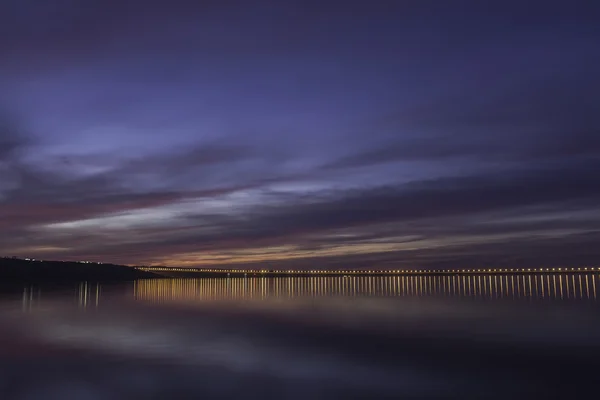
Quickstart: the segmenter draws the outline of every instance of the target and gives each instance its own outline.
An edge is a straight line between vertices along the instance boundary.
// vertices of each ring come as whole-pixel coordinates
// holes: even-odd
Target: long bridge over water
[[[485,274],[530,274],[575,273],[592,273],[596,272],[600,273],[600,267],[581,267],[573,268],[565,267],[543,268],[495,268],[463,269],[411,269],[389,270],[286,270],[260,269],[241,269],[195,268],[152,266],[135,267],[140,270],[156,273],[162,275],[167,275],[196,274],[208,276],[325,276],[385,276],[408,275],[462,275]]]

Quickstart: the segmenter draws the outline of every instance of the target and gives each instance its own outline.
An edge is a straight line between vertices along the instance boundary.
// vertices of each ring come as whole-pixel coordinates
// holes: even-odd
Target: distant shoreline
[[[132,281],[140,279],[161,279],[173,277],[210,278],[273,277],[309,277],[396,276],[428,275],[433,276],[456,275],[512,275],[600,273],[600,268],[596,267],[557,268],[473,269],[424,270],[328,270],[253,270],[202,268],[184,268],[157,266],[153,267],[143,266],[129,266],[105,263],[42,260],[0,257],[0,282],[5,284],[18,283],[61,283],[89,281],[94,282],[119,282]]]
[[[161,278],[161,276],[151,272],[144,271],[128,266],[113,264],[72,262],[68,261],[56,261],[10,258],[0,258],[0,281],[3,283],[53,283],[86,281],[109,282],[119,282],[147,278]]]

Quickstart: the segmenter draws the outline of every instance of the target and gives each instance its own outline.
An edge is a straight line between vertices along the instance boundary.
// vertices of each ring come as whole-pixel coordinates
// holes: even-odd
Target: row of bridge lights
[[[194,271],[199,272],[230,273],[258,273],[262,274],[266,273],[285,274],[363,274],[367,273],[372,274],[385,274],[420,273],[424,274],[431,273],[483,273],[490,272],[494,273],[501,272],[552,272],[585,271],[600,271],[600,268],[596,267],[572,268],[539,268],[517,269],[482,269],[470,270],[466,269],[438,270],[389,270],[383,271],[379,270],[347,270],[343,271],[337,270],[333,271],[323,270],[279,270],[275,271],[265,270],[222,269],[173,268],[147,267],[141,269],[153,271],[186,272],[190,272]]]

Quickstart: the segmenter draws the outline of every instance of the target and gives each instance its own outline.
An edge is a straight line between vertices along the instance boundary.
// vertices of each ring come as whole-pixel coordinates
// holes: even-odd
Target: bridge
[[[209,276],[341,276],[383,276],[406,275],[450,275],[497,274],[527,274],[570,273],[583,273],[600,272],[600,267],[588,267],[570,268],[566,267],[550,268],[507,268],[473,269],[411,269],[389,270],[283,270],[261,269],[237,269],[162,267],[143,266],[135,268],[144,271],[152,272],[163,275],[199,274]]]

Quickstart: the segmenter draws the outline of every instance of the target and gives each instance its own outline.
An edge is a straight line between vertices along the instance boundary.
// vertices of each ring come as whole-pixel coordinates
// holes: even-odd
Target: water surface
[[[597,300],[598,274],[397,276],[387,277],[218,278],[141,280],[113,286],[90,282],[54,287],[30,285],[2,288],[0,323],[3,343],[0,388],[6,399],[29,398],[133,399],[258,398],[290,399],[339,398],[571,398],[574,392],[595,391],[595,374],[600,368],[600,323]]]

